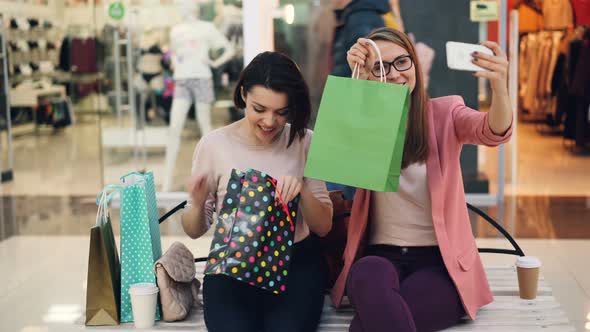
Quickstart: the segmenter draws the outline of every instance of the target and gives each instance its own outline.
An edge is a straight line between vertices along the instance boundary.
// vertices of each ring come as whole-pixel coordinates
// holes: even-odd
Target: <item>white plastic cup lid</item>
[[[159,288],[157,287],[155,283],[136,283],[138,284],[133,284],[130,286],[129,293],[135,295],[150,295],[155,294],[159,292]]]
[[[518,258],[516,264],[517,267],[526,268],[536,268],[541,267],[541,262],[537,257],[531,256],[524,256]]]

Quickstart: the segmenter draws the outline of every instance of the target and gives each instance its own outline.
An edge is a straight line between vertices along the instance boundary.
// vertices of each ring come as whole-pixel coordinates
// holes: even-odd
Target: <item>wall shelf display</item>
[[[11,116],[10,107],[10,100],[9,95],[10,91],[8,77],[7,54],[8,54],[6,45],[5,32],[1,15],[0,18],[0,182],[5,182],[13,180],[13,157],[12,134]]]

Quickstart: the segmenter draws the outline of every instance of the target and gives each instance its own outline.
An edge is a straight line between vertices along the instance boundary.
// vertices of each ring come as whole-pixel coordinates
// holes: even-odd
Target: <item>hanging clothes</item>
[[[62,41],[59,57],[59,69],[67,72],[80,73],[97,73],[99,66],[99,59],[104,59],[104,49],[97,39],[93,37],[86,38],[74,37],[65,37]]]
[[[71,71],[78,73],[98,73],[97,42],[96,38],[72,38],[71,43],[70,56],[71,54]]]
[[[546,119],[548,115],[554,114],[556,105],[555,96],[552,92],[552,84],[555,68],[558,62],[560,45],[564,35],[564,31],[542,31],[524,34],[520,42],[519,70],[520,74],[519,79],[519,97],[521,101],[522,109],[536,119]]]
[[[552,94],[556,96],[555,111],[550,125],[556,126],[563,123],[563,135],[565,139],[574,140],[577,147],[582,147],[590,142],[590,30],[586,27],[580,27],[573,33],[568,33],[562,41],[553,74],[551,86]]]
[[[579,46],[577,61],[575,65],[575,69],[571,84],[570,91],[571,95],[575,98],[575,122],[574,139],[577,147],[582,147],[590,142],[590,29],[586,29]]]
[[[575,17],[575,22],[576,26],[586,25],[590,25],[590,0],[571,0]]]
[[[544,29],[562,29],[567,28],[573,26],[573,12],[570,0],[543,0],[543,5],[542,9],[544,21]]]
[[[46,100],[41,102],[39,106],[33,111],[36,112],[36,120],[38,125],[49,125],[55,128],[63,128],[69,126],[73,123],[73,117],[71,111],[70,106],[68,102],[64,100]]]
[[[519,33],[532,32],[541,30],[543,27],[543,17],[542,13],[539,9],[524,3],[522,3],[517,7],[518,13],[519,29]]]
[[[70,50],[70,39],[66,36],[62,41],[59,56],[59,64],[58,68],[62,70],[63,71],[69,72],[71,67]]]

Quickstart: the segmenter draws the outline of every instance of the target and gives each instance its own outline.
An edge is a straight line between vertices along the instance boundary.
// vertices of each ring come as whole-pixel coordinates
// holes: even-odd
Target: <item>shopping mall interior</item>
[[[333,11],[340,1],[316,0],[196,0],[192,14],[183,13],[177,0],[0,0],[1,81],[0,86],[0,267],[0,331],[17,332],[74,331],[93,330],[84,326],[89,258],[90,230],[97,222],[97,194],[129,172],[153,171],[160,215],[187,198],[186,183],[190,176],[194,148],[204,134],[241,119],[244,111],[233,106],[233,89],[245,64],[263,49],[281,51],[296,61],[309,85],[313,112],[317,114],[327,76],[331,73],[333,36],[339,23]],[[583,0],[490,1],[499,5],[499,20],[492,22],[472,22],[467,1],[389,0],[390,11],[383,13],[384,23],[412,35],[430,96],[461,95],[469,107],[485,112],[490,108],[491,94],[488,82],[446,67],[445,43],[450,40],[476,44],[487,39],[498,41],[508,53],[510,64],[510,92],[514,108],[512,140],[500,148],[465,146],[461,160],[467,201],[492,216],[512,235],[527,255],[538,257],[542,263],[541,274],[559,310],[536,328],[546,331],[590,331],[590,213],[590,2]],[[196,257],[207,256],[213,232],[193,241],[183,231],[178,213],[160,227],[163,251],[174,241],[182,241]],[[512,248],[509,242],[483,218],[471,213],[471,225],[478,247]],[[178,80],[202,80],[213,86],[214,98],[209,104],[192,91],[192,98],[179,99]],[[480,254],[485,267],[513,267],[516,256],[484,253]],[[206,67],[188,78],[179,71],[174,60],[186,51],[198,66]],[[115,237],[120,237],[118,204],[110,206]],[[189,50],[181,43],[193,44]]]

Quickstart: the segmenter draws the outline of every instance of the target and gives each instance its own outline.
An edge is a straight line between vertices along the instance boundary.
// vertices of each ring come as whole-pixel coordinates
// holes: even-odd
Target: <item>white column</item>
[[[259,53],[265,51],[274,51],[274,45],[273,8],[273,1],[265,0],[243,0],[244,49],[244,67]]]
[[[519,21],[518,10],[512,10],[510,14],[510,36],[509,59],[510,63],[509,74],[509,92],[513,114],[513,132],[509,146],[510,148],[510,182],[514,192],[517,188],[518,162],[517,164],[518,140],[517,132],[518,120],[518,103],[518,75],[519,47],[519,30],[518,32]]]
[[[497,196],[499,208],[499,223],[501,224],[503,220],[503,216],[504,206],[503,207],[505,192],[505,147],[502,143],[498,148],[498,191]],[[500,0],[500,21],[498,26],[499,30],[499,43],[502,50],[506,51],[507,47],[507,27],[508,23],[507,16],[507,0]]]
[[[487,79],[483,78],[478,78],[478,89],[479,93],[478,95],[478,99],[480,103],[486,100],[487,98],[488,92],[486,86]],[[485,22],[480,22],[479,25],[479,42],[481,43],[487,40],[488,38],[488,23],[487,21]]]

